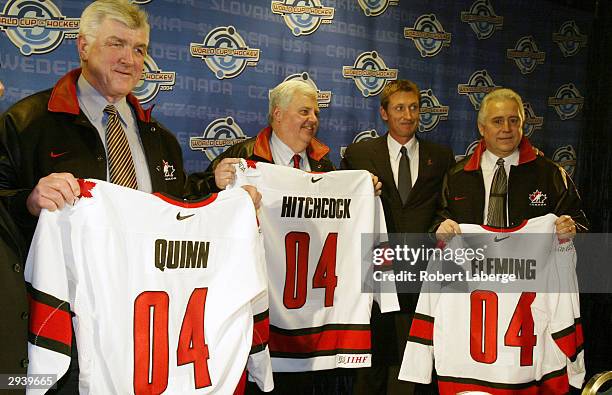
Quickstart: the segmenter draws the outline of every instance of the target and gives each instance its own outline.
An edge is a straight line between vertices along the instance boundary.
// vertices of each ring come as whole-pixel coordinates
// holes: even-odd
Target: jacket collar
[[[535,160],[538,157],[534,151],[533,147],[526,136],[523,136],[519,144],[519,165]],[[481,159],[482,155],[486,149],[486,144],[483,138],[479,143],[470,158],[466,163],[464,167],[464,171],[474,171],[480,168]]]
[[[254,154],[271,162],[273,162],[273,160],[269,142],[272,132],[272,128],[269,126],[260,131],[257,136],[254,147]],[[313,137],[309,145],[306,150],[309,157],[316,161],[320,161],[330,151],[329,147]]]
[[[48,110],[51,112],[58,112],[78,115],[80,111],[77,95],[77,81],[81,73],[81,68],[77,68],[69,72],[60,79],[53,88],[50,99],[48,103]],[[135,111],[139,120],[145,122],[150,122],[152,107],[146,110],[144,110],[134,95],[131,93],[125,98]]]

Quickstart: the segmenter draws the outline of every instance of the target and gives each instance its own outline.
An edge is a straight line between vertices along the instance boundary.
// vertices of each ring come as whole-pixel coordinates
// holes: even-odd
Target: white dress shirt
[[[138,190],[149,193],[152,193],[152,185],[148,166],[140,138],[136,121],[136,116],[125,98],[113,104],[116,108],[128,141],[136,174],[138,186]],[[81,74],[77,82],[77,96],[80,108],[88,119],[97,130],[106,151],[106,157],[108,158],[108,154],[106,140],[106,126],[108,119],[108,115],[103,112],[104,108],[110,104]],[[108,160],[107,161],[107,182],[109,179]]]
[[[294,167],[293,157],[296,153],[279,138],[273,130],[271,135],[270,142],[270,147],[274,163],[285,166]],[[300,169],[307,171],[311,171],[311,170],[306,151],[303,151],[297,154],[301,156],[300,163]]]
[[[480,164],[484,180],[485,194],[485,199],[483,219],[485,224],[487,223],[489,198],[491,187],[495,171],[497,167],[496,163],[499,158],[486,149],[481,158],[481,164]],[[517,148],[510,156],[504,158],[504,166],[508,180],[510,175],[511,166],[518,166],[519,156],[519,152]],[[506,203],[506,218],[509,218],[508,213],[508,206]]]
[[[419,144],[417,139],[413,136],[405,145],[409,159],[409,160],[412,185],[413,187],[418,177],[419,157]],[[395,140],[389,133],[387,137],[387,142],[390,159],[390,162],[395,184],[397,188],[398,182],[399,163],[401,158],[401,152],[400,152],[402,145]]]

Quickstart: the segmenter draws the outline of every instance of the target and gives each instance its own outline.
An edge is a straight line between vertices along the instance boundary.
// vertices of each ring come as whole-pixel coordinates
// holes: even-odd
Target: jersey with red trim
[[[378,242],[380,234],[387,232],[380,199],[375,197],[370,174],[366,171],[335,171],[327,173],[309,173],[293,168],[243,160],[238,164],[236,185],[250,184],[256,186],[262,195],[262,206],[258,214],[265,245],[270,305],[270,348],[273,370],[279,372],[295,372],[339,368],[351,368],[371,366],[370,316],[374,298],[384,312],[398,310],[397,294],[362,292],[362,276],[371,269],[365,257]],[[362,246],[362,234],[377,235],[374,237],[364,237]]]
[[[420,295],[403,358],[399,378],[403,380],[429,384],[434,361],[440,394],[454,394],[466,391],[478,391],[494,394],[559,394],[569,392],[569,384],[580,389],[584,379],[584,355],[577,282],[575,270],[576,256],[572,241],[559,242],[555,233],[555,214],[548,215],[531,219],[518,228],[501,230],[479,225],[460,224],[462,235],[457,235],[445,247],[445,251],[466,251],[470,238],[478,237],[478,246],[484,246],[484,257],[475,265],[473,261],[465,266],[490,274],[487,270],[498,266],[481,266],[481,262],[510,262],[510,257],[515,260],[514,272],[519,273],[519,265],[539,269],[534,276],[541,276],[534,290],[522,292],[509,286],[510,292],[503,292],[503,287],[476,281],[468,292],[444,292],[445,283],[425,282]],[[428,267],[428,273],[444,272],[441,261],[432,259]],[[531,234],[528,239],[520,234]]]
[[[231,394],[240,382],[246,367],[262,389],[268,391],[273,389],[270,358],[267,344],[268,332],[265,265],[263,261],[263,242],[260,235],[252,202],[247,193],[239,190],[219,193],[197,202],[176,201],[165,196],[149,194],[97,180],[81,180],[81,197],[75,204],[53,212],[42,210],[27,261],[25,276],[30,296],[29,374],[56,374],[58,378],[68,369],[71,352],[71,323],[74,327],[79,359],[79,388],[81,394]],[[40,393],[44,390],[32,390],[28,393]]]

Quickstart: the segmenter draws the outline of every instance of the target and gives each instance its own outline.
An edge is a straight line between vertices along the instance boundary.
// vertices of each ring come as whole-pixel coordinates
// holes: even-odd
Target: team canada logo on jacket
[[[535,191],[529,195],[530,205],[533,206],[545,206],[546,204],[547,195],[538,190]]]
[[[166,161],[162,159],[163,165],[164,178],[167,182],[168,181],[176,180],[176,177],[174,175],[175,170],[174,166],[170,164]]]

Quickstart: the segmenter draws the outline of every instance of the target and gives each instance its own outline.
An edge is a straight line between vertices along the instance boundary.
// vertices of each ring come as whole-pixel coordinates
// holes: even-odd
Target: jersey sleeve
[[[400,307],[397,295],[397,290],[394,281],[384,281],[378,289],[374,293],[374,299],[379,306],[381,312],[384,313],[388,312],[399,311]],[[382,204],[379,197],[375,197],[374,212],[374,224],[373,233],[375,242],[373,248],[380,248],[387,245],[388,241],[386,225]],[[392,267],[388,267],[388,269],[392,269]]]
[[[28,353],[29,363],[27,372],[29,376],[37,374],[53,375],[56,382],[67,371],[71,356],[72,332],[69,284],[72,282],[66,259],[72,256],[70,250],[69,237],[63,237],[61,228],[58,224],[62,211],[50,212],[42,210],[28,256],[24,275],[28,291],[30,314],[28,341]],[[37,389],[28,389],[27,394],[43,394],[47,390]],[[71,209],[67,206],[64,210]]]

